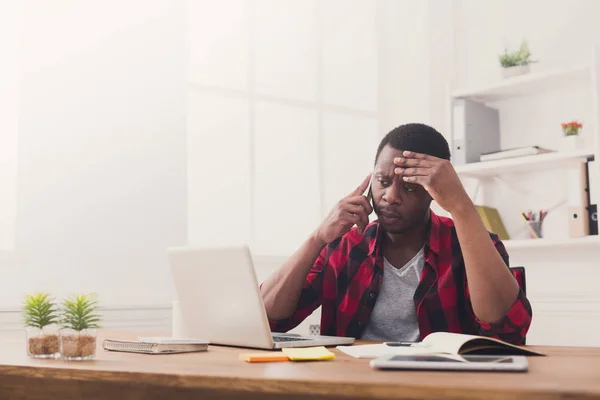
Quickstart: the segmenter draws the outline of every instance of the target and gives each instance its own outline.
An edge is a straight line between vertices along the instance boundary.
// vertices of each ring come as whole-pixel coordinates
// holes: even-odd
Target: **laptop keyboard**
[[[284,342],[295,341],[308,340],[310,339],[298,337],[278,336],[273,336],[273,341],[276,342]]]

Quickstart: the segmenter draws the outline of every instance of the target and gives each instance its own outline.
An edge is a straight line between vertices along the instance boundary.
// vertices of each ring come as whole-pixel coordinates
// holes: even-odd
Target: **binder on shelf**
[[[580,237],[589,235],[589,219],[588,206],[589,208],[587,165],[587,161],[581,161],[566,167],[567,171],[567,208],[569,223],[569,233],[570,237]]]
[[[465,99],[459,99],[454,101],[452,112],[452,157],[454,165],[461,165],[480,161],[481,154],[500,151],[500,132],[499,115],[498,110],[477,102]]]
[[[510,240],[509,236],[497,209],[491,207],[476,205],[476,208],[481,219],[485,226],[488,231],[497,235],[502,240]]]

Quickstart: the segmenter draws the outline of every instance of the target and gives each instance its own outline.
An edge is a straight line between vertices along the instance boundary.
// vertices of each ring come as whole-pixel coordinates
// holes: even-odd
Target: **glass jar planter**
[[[34,358],[39,358],[54,359],[60,357],[60,343],[58,331],[56,327],[51,326],[49,327],[44,327],[43,329],[31,327],[26,328],[26,338],[27,356]]]
[[[86,329],[79,331],[71,329],[61,329],[60,334],[60,352],[62,359],[70,361],[81,361],[95,359],[96,355],[97,339],[97,331],[94,329]]]

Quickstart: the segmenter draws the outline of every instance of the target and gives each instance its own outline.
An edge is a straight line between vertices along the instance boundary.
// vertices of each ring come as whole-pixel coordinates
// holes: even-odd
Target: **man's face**
[[[387,145],[381,151],[376,163],[372,180],[372,193],[374,210],[383,229],[389,233],[402,233],[415,227],[424,222],[431,203],[431,197],[423,187],[419,185],[405,182],[394,171],[396,166],[393,162],[394,158],[402,156],[402,151]]]

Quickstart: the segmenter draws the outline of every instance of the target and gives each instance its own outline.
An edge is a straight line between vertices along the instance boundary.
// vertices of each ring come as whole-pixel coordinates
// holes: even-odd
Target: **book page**
[[[453,354],[485,354],[544,355],[535,351],[500,340],[496,338],[482,336],[443,332],[434,332],[426,337],[421,343],[421,346],[442,352]]]
[[[492,354],[509,354],[544,355],[537,352],[507,343],[497,339],[488,337],[464,334],[443,332],[434,332],[429,335],[421,342],[412,344],[411,346],[388,346],[384,344],[348,345],[337,346],[336,348],[342,352],[356,358],[376,358],[391,355],[416,355],[445,354],[456,355],[472,353],[477,350],[488,350],[487,353]]]
[[[429,335],[421,342],[420,346],[431,349],[437,349],[438,352],[453,354],[459,354],[461,347],[470,340],[483,338],[479,336],[455,333],[443,332],[434,332]]]
[[[336,348],[342,352],[356,358],[376,358],[389,355],[424,355],[437,353],[437,349],[418,346],[388,346],[384,344],[368,344],[366,345],[359,345],[337,346]]]

